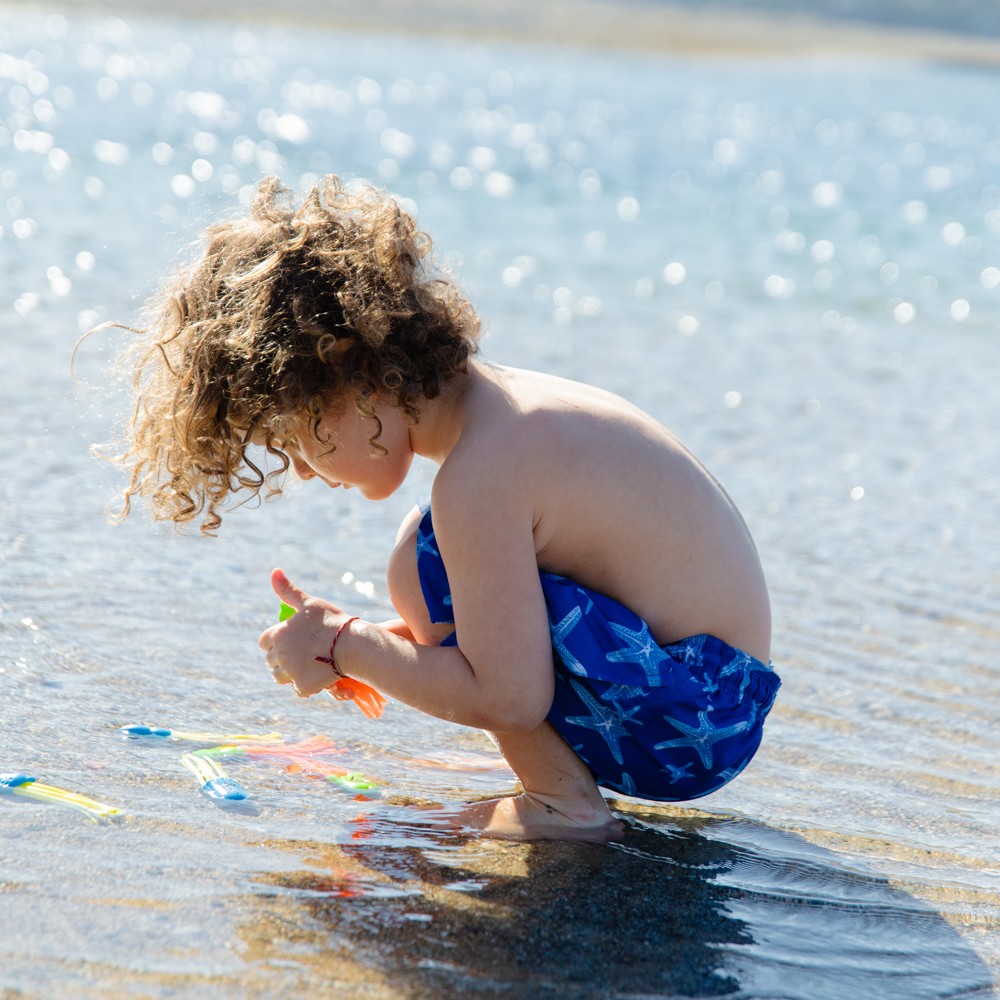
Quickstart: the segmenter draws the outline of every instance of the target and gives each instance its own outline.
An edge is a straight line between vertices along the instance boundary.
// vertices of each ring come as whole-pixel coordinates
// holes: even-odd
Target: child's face
[[[382,423],[382,432],[377,442],[389,452],[383,455],[372,448],[370,439],[377,429],[376,422],[359,414],[353,405],[324,412],[317,429],[312,419],[302,418],[285,442],[283,449],[290,459],[294,472],[302,480],[318,478],[331,487],[358,488],[366,499],[381,500],[391,495],[403,484],[412,462],[413,452],[409,438],[409,427],[402,412],[396,407],[375,405],[375,410]]]

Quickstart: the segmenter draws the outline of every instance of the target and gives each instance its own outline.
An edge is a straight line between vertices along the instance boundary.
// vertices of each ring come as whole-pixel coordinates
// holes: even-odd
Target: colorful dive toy
[[[251,734],[221,734],[186,732],[172,730],[167,728],[142,724],[122,726],[119,731],[127,738],[150,737],[180,741],[207,743],[247,743],[276,744],[282,741],[280,734],[274,733],[257,735]]]
[[[372,780],[357,772],[348,772],[322,761],[318,761],[313,758],[302,758],[288,764],[286,770],[290,773],[306,773],[326,778],[330,782],[338,785],[348,791],[372,791],[377,789],[377,784]]]
[[[345,790],[360,793],[377,789],[377,783],[363,775],[318,758],[344,752],[325,736],[318,735],[292,743],[284,743],[278,733],[258,735],[225,735],[176,731],[168,728],[142,724],[121,727],[120,731],[128,738],[151,737],[155,740],[184,740],[220,744],[184,752],[180,758],[181,764],[197,778],[205,794],[218,800],[239,801],[249,797],[243,786],[224,772],[218,761],[230,758],[269,758],[284,765],[287,773],[302,773],[323,778]],[[34,781],[21,775],[0,775],[0,792],[21,790],[20,783]],[[82,797],[74,796],[78,808],[84,808]],[[97,803],[91,803],[92,807],[117,812]],[[60,793],[58,789],[47,790],[68,797],[71,793]]]
[[[351,699],[368,718],[373,719],[380,718],[388,701],[385,697],[373,688],[356,679],[344,677],[327,687],[331,694],[333,689],[347,693]],[[279,612],[279,622],[285,621],[296,613],[296,609],[281,601]]]
[[[96,801],[85,796],[48,785],[38,783],[35,778],[21,774],[0,774],[0,794],[14,794],[39,801],[68,806],[84,812],[95,822],[120,814],[121,810]]]
[[[324,736],[316,736],[298,743],[278,746],[234,746],[226,745],[195,751],[193,755],[202,758],[214,759],[245,756],[260,757],[267,756],[287,764],[286,770],[292,773],[308,773],[323,777],[347,790],[358,791],[376,789],[378,784],[359,773],[350,771],[326,761],[319,760],[313,755],[336,752],[336,747]]]
[[[213,798],[233,801],[247,799],[247,794],[239,782],[228,776],[214,760],[199,753],[184,753],[180,759],[183,766],[198,778],[203,792]]]

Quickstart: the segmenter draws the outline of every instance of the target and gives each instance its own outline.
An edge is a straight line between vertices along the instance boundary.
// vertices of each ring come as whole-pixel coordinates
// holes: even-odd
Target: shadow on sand
[[[296,988],[365,998],[480,996],[548,998],[758,997],[924,997],[993,995],[989,970],[940,914],[881,878],[845,869],[843,860],[797,837],[744,821],[631,813],[624,841],[611,845],[547,842],[525,844],[443,838],[380,820],[367,828],[361,822],[350,845],[284,844],[306,858],[310,870],[264,877],[253,920],[242,927],[246,960],[296,969]]]

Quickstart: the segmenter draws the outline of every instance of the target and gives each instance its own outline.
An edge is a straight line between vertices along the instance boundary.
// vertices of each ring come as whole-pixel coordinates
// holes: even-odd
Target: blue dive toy
[[[280,743],[282,739],[279,733],[259,734],[219,734],[181,731],[145,724],[134,724],[121,727],[119,731],[127,738],[150,737],[154,738],[215,744],[222,743],[252,743],[271,744]]]
[[[240,783],[226,774],[213,759],[191,753],[181,755],[181,764],[197,777],[204,793],[212,798],[231,801],[245,800],[248,796]]]

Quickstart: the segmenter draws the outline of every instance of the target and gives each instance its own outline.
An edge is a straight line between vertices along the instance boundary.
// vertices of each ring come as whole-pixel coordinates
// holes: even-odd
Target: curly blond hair
[[[133,495],[147,499],[155,518],[181,524],[202,517],[201,531],[210,534],[221,524],[220,507],[230,494],[275,495],[291,461],[281,448],[289,426],[307,415],[315,434],[323,408],[350,405],[377,422],[371,442],[376,453],[381,429],[371,403],[376,392],[402,409],[410,420],[418,420],[422,401],[435,398],[450,378],[465,371],[477,348],[480,326],[473,308],[454,284],[430,266],[431,241],[391,196],[367,185],[348,192],[336,176],[327,176],[297,208],[277,178],[269,177],[259,186],[247,218],[211,226],[202,258],[168,282],[146,308],[150,318],[132,352],[136,401],[127,433],[127,448],[116,459],[132,474],[117,519],[128,516]],[[277,458],[281,468],[266,472],[247,453],[255,445]]]

